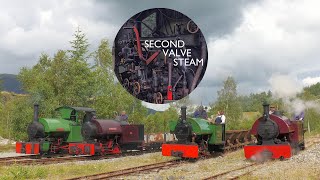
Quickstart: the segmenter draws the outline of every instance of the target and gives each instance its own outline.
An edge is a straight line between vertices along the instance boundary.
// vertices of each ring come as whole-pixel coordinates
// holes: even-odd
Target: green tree
[[[189,96],[190,95],[186,96],[183,98],[179,100],[174,102],[175,103],[169,104],[177,108],[180,108],[182,106],[187,106],[187,107],[192,105],[193,104]]]
[[[30,102],[30,100],[28,96],[17,96],[4,103],[3,110],[4,111],[0,112],[1,131],[1,136],[6,138],[13,139],[21,140],[23,139],[27,139],[27,135],[26,130],[28,125],[32,121],[33,113],[32,106]]]
[[[310,130],[311,132],[315,132],[320,133],[320,124],[319,120],[320,116],[318,111],[314,109],[310,109],[312,108],[305,110],[305,114],[304,125],[305,129],[308,129],[308,125],[309,123]]]
[[[92,97],[93,106],[101,117],[105,117],[114,118],[115,114],[125,110],[129,115],[129,121],[135,123],[142,123],[143,117],[147,115],[147,110],[143,105],[142,107],[141,101],[138,100],[125,90],[120,83],[115,81],[113,70],[113,64],[111,52],[108,41],[106,40],[102,40],[98,48],[99,49],[92,54],[95,59],[94,72],[94,86],[92,86],[94,93],[93,99]]]
[[[171,107],[166,110],[162,112],[156,112],[155,114],[151,114],[147,116],[144,117],[143,124],[145,125],[145,129],[146,133],[158,133],[169,132],[169,124],[168,124],[170,120],[177,120],[179,116],[176,109],[177,108]]]
[[[115,118],[115,114],[124,110],[128,113],[130,122],[137,123],[144,123],[144,118],[147,114],[147,109],[141,103],[141,102],[128,93],[115,79],[112,68],[111,51],[107,40],[102,40],[98,49],[92,53],[89,52],[89,46],[85,35],[79,29],[74,36],[74,40],[70,42],[72,47],[71,50],[58,50],[51,59],[46,53],[41,55],[37,64],[30,68],[25,67],[20,70],[18,77],[25,92],[29,94],[21,99],[14,98],[7,103],[3,105],[3,111],[0,111],[0,120],[2,124],[1,129],[8,129],[1,134],[18,134],[12,137],[17,139],[26,138],[26,127],[32,120],[32,108],[33,103],[40,103],[40,115],[43,117],[52,117],[54,108],[65,105],[74,106],[82,106],[95,108],[99,118]],[[90,58],[94,58],[94,65],[87,62]],[[4,125],[14,123],[9,129]]]
[[[2,91],[3,87],[3,82],[1,74],[0,76],[0,93]],[[1,97],[1,93],[0,95]]]
[[[0,75],[0,115],[2,113],[3,105],[2,91],[2,79]]]
[[[271,91],[267,91],[269,92],[253,93],[249,94],[251,95],[245,95],[239,96],[239,100],[243,111],[246,112],[262,112],[262,103],[266,101],[270,102],[272,104],[278,105],[281,103],[277,100],[272,98],[272,94]]]
[[[179,116],[179,113],[176,108],[170,107],[168,109],[163,112],[163,130],[160,132],[169,132],[169,121],[172,120],[178,120]]]
[[[60,105],[81,106],[90,106],[89,100],[94,94],[94,78],[95,73],[87,62],[88,52],[88,44],[84,34],[79,30],[74,35],[75,39],[71,43],[72,49],[68,51],[59,50],[52,59],[46,54],[41,55],[38,63],[33,68],[22,68],[17,78],[22,82],[23,89],[31,95],[33,102],[39,102],[46,115],[50,115],[53,109]]]
[[[71,42],[70,40],[70,42],[72,49],[67,51],[71,53],[71,58],[76,61],[86,61],[90,56],[90,54],[88,54],[89,50],[88,51],[89,46],[88,39],[87,39],[85,34],[81,31],[79,27],[78,28],[74,35],[73,34],[74,38]]]
[[[229,129],[235,129],[237,128],[237,124],[242,117],[242,110],[241,105],[239,99],[237,95],[237,86],[235,81],[233,77],[228,77],[224,83],[223,88],[219,91],[218,92],[218,97],[217,101],[210,110],[214,112],[220,111],[224,111],[225,112],[227,127]]]
[[[186,106],[187,108],[187,113],[189,114],[193,114],[194,112],[198,107],[197,105],[196,107],[190,98],[189,95],[181,99],[170,104],[170,107],[174,107],[180,114],[180,109],[182,106]]]
[[[110,46],[108,40],[105,39],[101,40],[101,41],[97,51],[96,50],[93,56],[95,57],[95,59],[96,65],[101,67],[109,73],[113,73],[113,68],[112,53],[110,49]]]

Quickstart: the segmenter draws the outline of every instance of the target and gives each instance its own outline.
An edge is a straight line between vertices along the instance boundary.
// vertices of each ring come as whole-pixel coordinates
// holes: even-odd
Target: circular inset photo
[[[166,103],[181,99],[191,93],[197,86],[200,82],[205,72],[207,66],[208,54],[205,38],[197,24],[185,15],[177,11],[163,8],[156,8],[143,11],[135,15],[125,22],[119,31],[115,39],[113,48],[114,70],[117,77],[120,82],[127,91],[140,100],[151,103],[160,104]]]

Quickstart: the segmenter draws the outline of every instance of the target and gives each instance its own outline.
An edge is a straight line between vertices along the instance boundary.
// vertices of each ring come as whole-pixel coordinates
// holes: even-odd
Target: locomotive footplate
[[[288,144],[276,144],[272,145],[250,145],[244,146],[244,150],[245,156],[247,159],[256,159],[260,157],[264,158],[279,159],[290,158],[292,155],[291,146]]]
[[[194,145],[178,144],[162,144],[162,155],[165,156],[183,157],[184,158],[198,158],[199,156],[199,152],[198,145]]]

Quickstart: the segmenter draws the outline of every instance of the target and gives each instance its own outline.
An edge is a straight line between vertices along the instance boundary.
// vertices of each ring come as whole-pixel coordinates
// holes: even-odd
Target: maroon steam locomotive
[[[304,143],[304,132],[303,121],[299,120],[292,120],[282,115],[279,111],[269,115],[269,104],[265,103],[263,104],[264,110],[263,116],[257,119],[254,123],[251,130],[251,134],[255,136],[257,140],[257,143],[250,145],[244,146],[244,152],[247,159],[259,160],[261,158],[282,159],[289,158],[299,150],[303,150],[305,148]]]

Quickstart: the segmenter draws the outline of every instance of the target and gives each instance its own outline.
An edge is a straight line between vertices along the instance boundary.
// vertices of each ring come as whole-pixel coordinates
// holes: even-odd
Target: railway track
[[[257,163],[254,163],[244,166],[228,171],[223,172],[203,179],[204,180],[221,179],[239,179],[244,176],[249,174],[256,170],[257,169],[253,167],[262,166],[266,165],[265,164]],[[306,148],[309,148],[320,142],[319,140],[308,140],[310,141],[306,141]]]
[[[147,165],[130,168],[119,170],[103,173],[96,174],[83,176],[78,177],[69,179],[67,180],[78,180],[83,179],[94,180],[103,179],[120,178],[125,176],[137,174],[154,172],[158,172],[161,170],[168,169],[175,166],[187,163],[190,163],[190,161],[183,160],[179,159],[180,160],[175,160],[158,163]],[[208,158],[214,158],[220,155],[220,153],[216,153],[216,154]],[[216,175],[218,176],[216,177],[224,175],[222,173],[221,175]],[[226,175],[228,173],[232,171],[230,171],[229,172],[225,172]],[[242,169],[246,168],[248,167],[242,167]]]
[[[38,164],[42,165],[53,164],[70,162],[83,161],[92,161],[97,160],[110,159],[128,156],[142,155],[142,154],[155,152],[156,151],[140,152],[136,152],[132,151],[134,152],[127,152],[120,154],[115,155],[99,156],[69,156],[55,157],[57,156],[51,157],[44,157],[40,158],[39,156],[35,155],[18,156],[12,157],[8,157],[0,158],[0,166],[5,166],[17,164],[20,165],[33,165]]]
[[[248,171],[250,167],[251,169],[253,166],[257,166],[259,164],[255,163],[253,163],[251,164],[234,169],[217,174],[214,175],[203,179],[204,180],[222,179],[237,179],[244,175],[249,173],[253,171],[253,170]],[[233,175],[231,178],[230,175]],[[241,174],[238,173],[241,172]],[[244,174],[243,172],[244,170]],[[237,175],[234,175],[235,174]]]
[[[61,157],[43,158],[39,159],[35,159],[34,157],[30,156],[16,156],[18,157],[14,157],[0,158],[0,166],[6,166],[16,164],[22,165],[26,165],[43,164],[41,165],[50,164],[61,163],[65,162],[78,161],[88,160],[88,157],[77,157],[73,156]]]
[[[103,173],[96,174],[83,176],[78,177],[69,179],[67,180],[72,180],[87,179],[92,180],[103,179],[120,178],[125,176],[143,173],[158,172],[161,170],[187,163],[194,162],[193,160],[188,161],[186,160],[179,159],[175,160],[169,161],[164,162],[147,165],[130,168],[119,170]],[[210,158],[215,158],[221,155],[221,153],[215,153],[207,157],[201,158],[198,160],[202,160]],[[228,152],[224,154],[226,154],[230,152],[229,150]]]
[[[159,171],[163,169],[167,169],[171,167],[179,165],[183,163],[187,163],[186,161],[176,160],[171,160],[173,161],[169,161],[158,163],[147,165],[130,168],[119,170],[103,173],[91,175],[84,176],[68,179],[69,180],[77,180],[81,179],[94,180],[102,179],[119,178],[124,176],[131,175],[139,173],[148,173],[153,171]]]
[[[120,170],[109,172],[96,174],[92,175],[82,176],[70,179],[68,180],[85,179],[95,180],[98,179],[106,179],[123,177],[123,176],[135,174],[140,173],[149,173],[152,171],[159,171],[163,169],[167,169],[167,168],[182,164],[183,163],[188,163],[188,161],[180,160],[172,160],[174,161],[170,161],[159,163],[136,167]],[[243,146],[248,144],[253,141],[252,140],[252,139],[247,140],[247,138],[242,144],[239,140],[241,136],[246,137],[244,136],[248,136],[248,131],[236,131],[237,136],[231,137],[233,136],[228,136],[228,143],[226,144],[225,153],[223,154],[226,154],[233,151],[238,149],[243,148]],[[221,155],[221,153],[213,153],[215,154],[211,154],[209,158],[214,158]],[[209,157],[205,157],[203,158],[199,158],[202,159],[206,159]],[[231,131],[230,130],[230,134],[235,132]],[[230,143],[234,141],[234,144]]]
[[[4,157],[0,158],[0,165],[10,164],[10,162],[16,161],[27,160],[28,158],[28,160],[38,157],[35,155],[24,155],[22,156],[18,156]]]
[[[83,156],[53,157],[51,158],[33,159],[38,157],[33,155],[0,158],[0,165],[9,165],[16,164],[23,165],[46,164],[64,163],[67,162],[80,161],[95,160],[108,159],[120,157],[127,156],[137,155],[147,153],[145,152],[128,152],[121,155],[112,156],[98,157],[94,158],[87,156]],[[159,171],[167,168],[182,164],[183,163],[188,163],[185,161],[181,161],[173,160],[175,161],[170,161],[148,165],[136,167],[115,171],[110,172],[91,175],[78,177],[71,179],[105,179],[125,176],[140,173]],[[252,167],[263,164],[253,163],[251,164],[228,171],[221,173],[205,178],[206,179],[218,179],[223,178],[234,179],[238,179],[243,176],[251,173],[255,168]],[[320,141],[316,140],[306,142],[307,148],[309,148]]]
[[[21,159],[25,159],[30,158],[35,156],[33,155],[25,155],[21,156],[17,156],[5,157],[0,158],[0,163],[4,161],[15,160]]]
[[[93,157],[91,156],[76,156],[56,157],[46,158],[44,157],[40,158],[39,156],[35,155],[30,155],[20,156],[10,157],[0,158],[0,166],[5,166],[17,164],[22,165],[33,165],[38,164],[42,165],[53,164],[70,162],[79,161],[98,160],[115,158],[127,156],[141,155],[142,154],[156,152],[161,151],[159,150],[152,150],[148,151],[140,151],[126,152],[118,155],[98,156]],[[228,143],[225,150],[227,152],[232,151],[236,149],[242,148],[245,145],[251,142],[251,141],[246,140],[245,142],[241,143],[237,140],[241,137],[240,136],[244,137],[247,136],[248,132],[246,131],[230,131],[230,136],[228,135]]]

